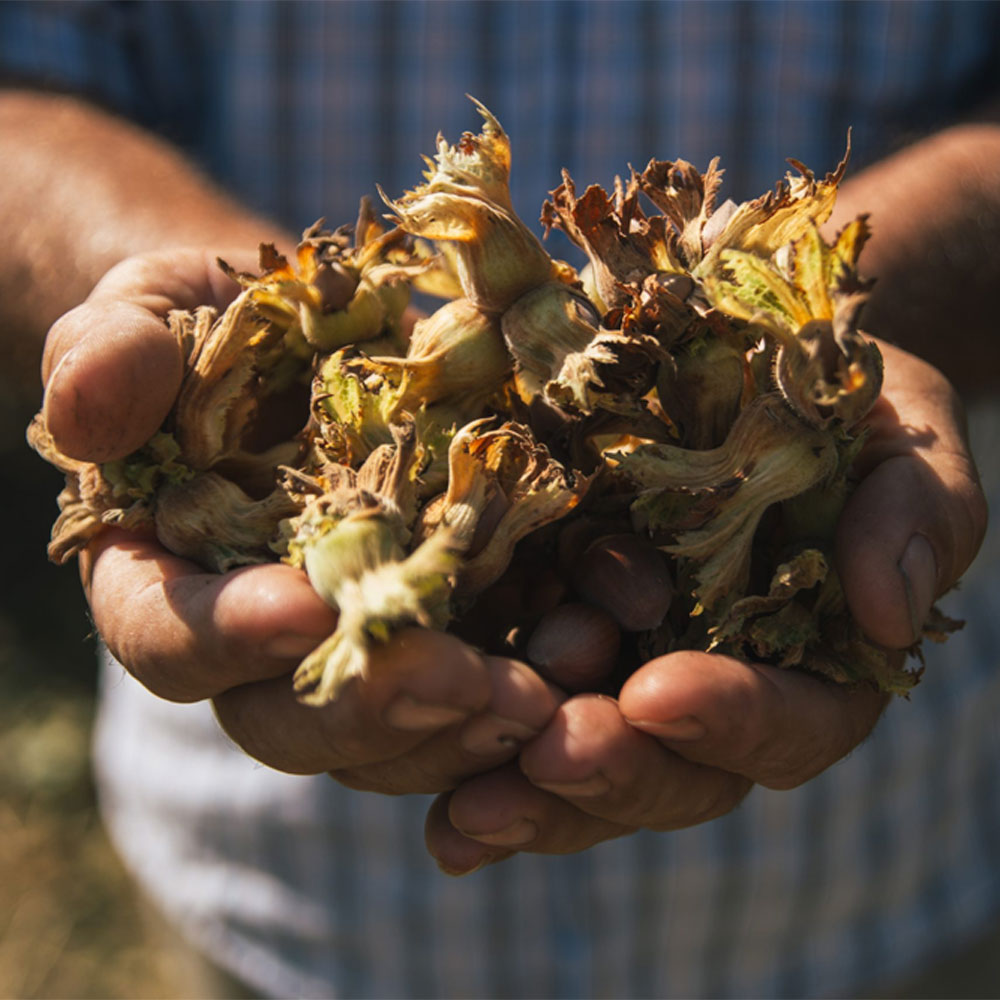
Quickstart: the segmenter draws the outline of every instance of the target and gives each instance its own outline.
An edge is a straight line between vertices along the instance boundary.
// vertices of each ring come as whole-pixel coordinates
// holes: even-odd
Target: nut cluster
[[[896,665],[861,633],[848,612],[830,557],[834,524],[851,487],[851,465],[865,438],[859,423],[881,391],[881,354],[856,325],[867,289],[856,268],[869,228],[861,216],[827,243],[818,228],[829,218],[847,160],[822,180],[800,163],[773,191],[745,204],[715,203],[722,176],[715,160],[703,175],[686,161],[653,161],[608,192],[594,185],[580,195],[568,173],[542,209],[542,224],[562,231],[589,259],[582,271],[551,257],[510,206],[508,138],[489,110],[477,104],[485,125],[453,146],[441,137],[420,186],[393,200],[387,229],[363,202],[358,222],[330,233],[317,224],[305,233],[292,264],[268,244],[261,248],[259,276],[226,270],[244,290],[221,315],[209,307],[166,317],[186,358],[186,375],[174,408],[158,435],[126,460],[95,465],[72,460],[58,451],[39,416],[28,431],[32,446],[67,474],[49,556],[62,563],[108,524],[152,528],[165,547],[214,571],[279,558],[304,569],[317,592],[340,613],[337,631],[301,663],[294,680],[302,700],[323,705],[368,665],[368,649],[408,623],[445,629],[519,652],[568,689],[612,688],[641,657],[681,648],[711,649],[905,694],[920,674]],[[439,296],[446,302],[409,331],[404,315],[412,288]],[[938,615],[926,634],[937,637],[951,625]]]

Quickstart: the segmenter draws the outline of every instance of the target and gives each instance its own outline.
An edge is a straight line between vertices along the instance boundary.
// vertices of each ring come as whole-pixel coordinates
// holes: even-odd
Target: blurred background
[[[0,487],[4,527],[0,616],[0,998],[140,998],[190,995],[184,965],[188,959],[147,912],[103,833],[91,782],[89,748],[96,684],[95,645],[75,566],[53,567],[44,553],[62,479],[25,445],[24,430],[39,402],[37,345],[23,345],[22,356],[2,359],[0,381]]]

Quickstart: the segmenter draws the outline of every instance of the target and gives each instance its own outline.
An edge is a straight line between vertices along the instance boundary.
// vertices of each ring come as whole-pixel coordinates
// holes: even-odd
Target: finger
[[[660,830],[676,829],[709,820],[734,808],[749,790],[750,780],[684,760],[626,723],[612,698],[585,694],[562,704],[544,732],[527,746],[520,756],[520,774],[510,764],[461,784],[447,800],[447,811],[440,808],[429,815],[425,833],[428,848],[444,870],[457,874],[497,859],[492,852],[517,850],[541,853],[569,853],[584,850],[602,841],[645,827]]]
[[[918,639],[934,599],[955,583],[973,559],[983,539],[987,518],[986,504],[967,442],[961,402],[946,380],[937,371],[916,358],[885,345],[886,381],[882,399],[866,420],[871,434],[861,457],[861,469],[868,472],[850,498],[839,521],[836,542],[837,566],[851,612],[864,631],[875,641],[892,648],[906,648]]]
[[[867,687],[848,688],[797,671],[744,663],[725,656],[689,651],[665,655],[643,666],[627,680],[618,698],[622,714],[636,729],[658,738],[664,745],[687,760],[728,771],[770,788],[788,789],[803,783],[845,756],[869,734],[886,703],[886,697]]]
[[[564,854],[584,850],[606,840],[633,832],[631,827],[583,812],[566,799],[535,787],[512,762],[497,769],[470,779],[451,792],[446,800],[446,808],[440,807],[428,816],[425,837],[428,849],[441,867],[454,873],[462,871],[462,866],[477,855],[475,845],[491,859],[496,852],[526,851],[533,853]]]
[[[147,254],[120,263],[101,280],[86,301],[56,322],[47,336],[42,372],[46,387],[43,414],[57,446],[70,457],[98,462],[122,457],[144,444],[159,428],[175,399],[185,367],[179,345],[163,319],[172,308],[192,309],[201,304],[226,305],[240,289],[220,271],[212,255],[202,250],[182,250]]]
[[[400,631],[389,643],[372,645],[365,676],[352,679],[332,702],[320,708],[298,702],[288,676],[233,688],[214,698],[217,717],[229,736],[251,756],[281,771],[308,774],[341,770],[347,773],[363,765],[399,758],[443,729],[448,729],[483,710],[490,698],[490,675],[480,656],[470,647],[445,633],[413,628]],[[394,791],[411,791],[401,783]]]
[[[435,798],[428,812],[425,823],[425,843],[428,851],[445,874],[456,876],[471,874],[490,864],[510,857],[515,851],[501,848],[491,848],[460,833],[451,823],[448,817],[450,794],[443,794]]]
[[[336,627],[336,614],[316,595],[303,572],[279,563],[244,568],[222,575],[206,573],[193,563],[168,553],[153,539],[109,528],[81,555],[81,566],[95,623],[110,650],[142,683],[159,696],[176,701],[193,701],[209,697],[234,685],[287,673]]]
[[[43,407],[44,419],[58,449],[72,458],[97,462],[123,457],[147,442],[158,430],[176,398],[183,372],[183,360],[179,343],[160,318],[133,303],[119,302],[104,307],[86,302],[61,318],[50,331],[55,343],[62,345],[60,360],[54,365],[48,378]]]
[[[563,798],[585,813],[629,827],[671,830],[699,824],[731,811],[751,788],[751,780],[730,772],[690,762],[666,749],[661,743],[628,724],[614,699],[598,695],[581,695],[564,703],[542,735],[526,747],[520,758],[521,770],[533,785]]]
[[[360,768],[333,770],[331,776],[350,787],[392,794],[417,792],[432,793],[452,788],[464,777],[492,768],[516,756],[522,747],[541,732],[557,709],[563,696],[526,665],[510,658],[487,656],[483,660],[489,678],[490,698],[485,708],[462,723],[432,736],[401,759],[386,760]]]

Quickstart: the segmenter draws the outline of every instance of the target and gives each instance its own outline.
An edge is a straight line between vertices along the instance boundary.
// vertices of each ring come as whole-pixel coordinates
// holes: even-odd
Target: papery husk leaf
[[[619,328],[623,334],[631,336],[644,335],[652,336],[666,349],[675,349],[707,325],[726,335],[734,324],[727,320],[720,321],[721,313],[711,313],[707,316],[700,316],[690,303],[695,287],[689,274],[661,271],[646,278],[641,286],[629,288],[629,298],[621,309],[613,310],[605,315],[604,322],[606,326]]]
[[[656,376],[657,364],[667,356],[655,338],[642,336],[625,336],[614,331],[600,330],[583,351],[567,354],[554,377],[545,386],[545,395],[556,404],[587,415],[601,409],[638,418],[645,406],[640,401],[652,386]]]
[[[255,501],[234,483],[213,472],[205,472],[183,483],[166,485],[157,492],[154,515],[157,538],[169,551],[195,562],[208,571],[222,574],[236,567],[273,561],[274,557],[269,545],[281,520],[295,513],[298,508],[283,490],[277,487],[265,498]]]
[[[675,543],[663,546],[664,551],[697,563],[695,593],[703,608],[710,608],[723,597],[743,596],[747,581],[753,537],[762,515],[772,504],[793,497],[826,480],[837,469],[837,450],[831,438],[809,429],[790,412],[778,395],[759,396],[740,414],[723,446],[706,451],[694,451],[663,444],[642,445],[630,454],[615,456],[623,473],[641,488],[685,493],[707,490],[706,500],[711,504],[704,525],[678,533]]]
[[[843,332],[838,337],[836,323],[820,321],[808,324],[800,330],[794,342],[784,345],[777,354],[774,366],[775,382],[788,402],[804,420],[816,427],[826,427],[835,421],[847,427],[853,427],[868,413],[880,394],[883,376],[882,357],[877,345],[855,332]]]
[[[591,304],[581,295],[560,284],[550,282],[532,290],[504,313],[502,319],[503,337],[521,372],[531,376],[533,383],[540,388],[557,374],[568,355],[583,352],[598,334],[598,318]]]
[[[396,408],[410,411],[443,400],[449,400],[471,415],[481,410],[488,399],[499,391],[511,370],[512,362],[504,346],[499,315],[484,310],[465,299],[455,299],[415,324],[405,358],[370,357],[365,364],[370,370],[383,372],[402,386]]]
[[[39,454],[65,474],[67,483],[58,498],[60,513],[53,527],[48,553],[53,562],[61,564],[84,549],[106,524],[114,524],[130,530],[153,525],[153,499],[157,490],[164,484],[183,482],[194,475],[194,471],[178,460],[179,449],[171,435],[159,433],[143,448],[124,459],[100,465],[73,459],[59,451],[40,414],[34,418],[27,432],[28,442]]]
[[[509,422],[494,430],[486,430],[486,422],[480,421],[463,428],[450,455],[449,500],[442,522],[461,525],[461,540],[466,545],[471,541],[475,527],[469,512],[479,517],[493,493],[500,493],[506,500],[505,509],[482,549],[464,561],[459,574],[457,592],[466,599],[481,592],[502,575],[510,563],[517,542],[532,531],[564,516],[576,507],[589,485],[588,478],[574,475],[553,459],[546,448],[534,440],[529,428]]]
[[[634,173],[625,187],[617,177],[613,200],[600,186],[592,185],[577,199],[574,183],[568,171],[563,170],[563,185],[551,192],[551,200],[543,205],[541,220],[547,231],[554,227],[562,229],[572,242],[587,253],[599,302],[604,310],[626,305],[630,295],[629,286],[642,284],[649,275],[661,271],[682,273],[685,266],[672,245],[675,241],[662,218],[647,219],[638,204],[639,182]]]
[[[922,627],[922,637],[938,643],[945,642],[953,633],[965,627],[965,621],[953,618],[943,613],[939,607],[933,605]]]
[[[254,388],[260,373],[258,363],[260,353],[280,338],[281,332],[266,322],[256,310],[249,295],[243,292],[220,317],[209,307],[201,307],[195,312],[194,339],[180,393],[174,408],[173,422],[181,454],[188,465],[197,470],[207,469],[239,448],[243,432],[257,407],[258,401]],[[190,328],[184,314],[170,313],[168,323],[183,328],[185,336]]]
[[[639,411],[636,401],[652,387],[658,361],[667,356],[656,339],[644,335],[630,336],[600,328],[592,305],[580,294],[562,284],[548,283],[528,293],[503,314],[502,323],[504,338],[519,367],[518,375],[525,394],[534,395],[540,390],[554,404],[588,414],[599,408],[628,413]]]
[[[341,350],[324,359],[313,382],[312,397],[312,410],[325,439],[335,445],[344,445],[342,459],[348,464],[360,464],[376,446],[391,442],[390,425],[402,394],[401,381],[393,381],[383,372],[366,368],[366,359],[348,350]]]
[[[397,513],[402,523],[408,529],[414,524],[418,509],[418,476],[421,458],[416,425],[413,419],[407,416],[389,426],[394,445],[383,445],[373,451],[357,472],[356,489],[376,495],[387,510]]]
[[[173,435],[161,431],[156,434],[143,446],[124,458],[101,464],[101,473],[116,494],[139,500],[151,500],[163,485],[182,483],[194,477],[197,471],[184,460],[181,448]]]
[[[488,418],[472,422],[460,429],[451,442],[448,454],[448,491],[422,510],[415,534],[416,540],[423,540],[440,527],[447,527],[452,531],[456,551],[464,555],[472,542],[480,517],[493,493],[499,488],[485,461],[480,460],[481,448],[477,443],[482,432],[495,422]]]
[[[651,160],[639,178],[640,188],[672,223],[678,235],[678,250],[685,270],[692,270],[703,257],[702,229],[714,211],[717,192],[721,184],[723,171],[719,169],[719,158],[713,158],[704,176],[690,163],[684,160],[668,161]]]
[[[790,245],[790,259],[791,282],[801,292],[810,319],[832,319],[833,309],[831,294],[834,284],[832,270],[833,256],[816,227],[811,225],[797,241]]]
[[[306,230],[296,249],[294,266],[270,244],[263,244],[260,249],[260,276],[236,272],[221,260],[220,266],[245,288],[256,309],[284,333],[290,350],[301,340],[306,348],[328,352],[353,343],[370,340],[397,328],[409,298],[409,284],[442,267],[442,261],[426,247],[412,247],[400,229],[387,230],[374,218],[368,198],[362,200],[352,242],[351,227],[345,226],[333,232],[324,229],[322,219]]]
[[[720,336],[707,329],[703,334],[693,337],[673,352],[670,360],[660,365],[657,380],[657,398],[666,415],[677,429],[682,447],[704,450],[719,446],[725,439],[740,409],[749,375],[745,338],[741,335]]]
[[[821,625],[820,640],[807,648],[797,667],[820,675],[841,684],[868,684],[885,693],[906,696],[919,680],[923,668],[909,669],[906,665],[906,656],[902,652],[886,650],[875,644],[865,636],[848,611],[837,574],[831,572],[822,585],[815,613]]]
[[[837,235],[828,258],[826,281],[828,287],[834,287],[843,273],[856,273],[860,253],[870,237],[871,233],[867,215],[862,215],[849,222]]]
[[[719,621],[708,630],[711,637],[710,650],[724,644],[735,644],[749,640],[759,644],[763,644],[763,633],[752,636],[748,633],[749,624],[759,617],[773,614],[788,605],[800,591],[810,590],[825,580],[829,571],[827,559],[819,549],[809,548],[802,551],[789,561],[778,566],[772,578],[767,595],[753,595],[741,598],[731,603]],[[772,656],[777,652],[785,655],[788,647],[796,645],[799,640],[795,636],[790,642],[782,643],[780,638],[770,639],[767,651],[760,650],[755,646],[758,655]]]
[[[394,200],[379,191],[400,226],[416,237],[453,242],[455,268],[465,296],[485,309],[503,311],[529,289],[559,276],[559,270],[538,241],[513,211],[509,193],[510,148],[508,138],[492,114],[483,105],[475,102],[485,124],[479,136],[466,132],[453,147],[439,134],[438,151],[425,174],[426,183]]]
[[[326,448],[335,459],[354,466],[360,465],[377,446],[392,443],[391,426],[405,417],[402,402],[407,391],[409,375],[403,369],[399,383],[394,382],[396,373],[384,365],[372,364],[369,359],[344,351],[331,355],[323,363],[313,385],[313,412]],[[423,496],[431,496],[446,484],[448,447],[457,429],[469,420],[467,399],[457,404],[445,401],[427,406],[421,405],[408,412],[416,426]]]
[[[763,327],[782,342],[792,337],[797,329],[814,318],[799,292],[771,262],[754,254],[731,250],[722,255],[725,273],[731,277],[708,276],[705,280],[705,287],[714,306],[728,314]]]
[[[57,497],[60,513],[53,526],[47,552],[53,562],[60,565],[79,553],[108,525],[116,525],[128,530],[153,527],[153,512],[149,503],[137,499],[130,503],[125,498],[111,499],[104,494],[105,485],[97,466],[92,466],[80,476],[67,475],[67,484]]]
[[[379,515],[372,515],[379,539],[374,545],[362,545],[353,531],[340,538],[349,519],[327,533],[325,553],[307,549],[306,566],[315,551],[316,558],[329,558],[332,543],[336,546],[337,580],[330,603],[340,610],[337,630],[298,665],[293,684],[302,702],[320,706],[333,701],[351,678],[365,675],[371,642],[388,640],[394,631],[410,623],[430,628],[444,628],[450,616],[451,578],[457,565],[450,532],[445,528],[433,534],[406,557],[394,547],[391,527],[382,532],[377,526]],[[323,578],[328,580],[333,576],[328,567]]]
[[[357,470],[327,458],[322,448],[315,449],[309,472],[296,469],[284,469],[283,488],[302,513],[281,525],[281,540],[273,547],[282,553],[289,564],[301,567],[306,566],[306,553],[314,541],[350,518],[380,518],[380,528],[391,528],[392,543],[401,553],[410,540],[410,529],[416,517],[418,506],[418,479],[420,452],[414,421],[407,419],[389,426],[393,444],[383,444],[374,448]],[[361,538],[369,541],[373,526],[367,522],[358,530]],[[326,599],[333,600],[336,579],[323,590]],[[339,554],[340,561],[349,558]]]
[[[738,206],[721,233],[716,238],[694,270],[697,277],[704,278],[718,271],[722,252],[735,248],[767,259],[782,247],[797,241],[811,226],[821,226],[830,216],[834,206],[838,186],[845,173],[850,154],[850,138],[843,160],[835,170],[820,181],[807,167],[795,160],[788,161],[798,172],[798,176],[789,173],[773,192]]]
[[[304,307],[300,313],[299,324],[304,338],[313,349],[323,352],[330,352],[351,344],[370,341],[398,327],[409,299],[408,286],[403,282],[408,269],[395,267],[384,270],[378,283],[370,276],[362,277],[353,297],[344,309],[326,315]]]
[[[774,379],[788,403],[804,420],[816,427],[825,427],[835,420],[849,427],[860,421],[874,403],[881,389],[882,363],[877,347],[858,334],[857,319],[865,300],[866,285],[858,280],[852,262],[868,232],[863,218],[843,231],[832,249],[822,239],[815,225],[807,225],[798,239],[789,246],[787,269],[750,253],[730,249],[721,254],[726,274],[706,276],[704,288],[715,307],[765,330],[778,345],[774,366]]]

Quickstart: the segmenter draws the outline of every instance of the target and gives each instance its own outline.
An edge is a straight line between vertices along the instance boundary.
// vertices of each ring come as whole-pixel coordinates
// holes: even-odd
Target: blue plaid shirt
[[[283,776],[254,764],[223,740],[207,707],[160,703],[109,663],[96,755],[109,827],[138,878],[199,946],[260,989],[281,996],[742,996],[832,996],[863,991],[948,951],[1000,916],[1000,613],[1000,540],[994,533],[948,610],[971,624],[942,649],[932,649],[926,678],[909,703],[894,704],[871,738],[847,760],[793,793],[756,789],[737,812],[709,824],[669,835],[641,833],[572,857],[521,856],[458,881],[443,877],[424,853],[421,832],[427,800],[355,794],[326,779]],[[603,183],[651,158],[685,158],[702,167],[717,153],[727,170],[725,194],[738,200],[769,189],[792,155],[822,173],[837,164],[852,127],[856,168],[969,112],[1000,93],[1000,4],[926,2],[782,3],[434,3],[0,3],[0,69],[9,80],[79,92],[171,138],[245,202],[298,230],[322,214],[333,224],[354,219],[358,198],[379,183],[393,196],[414,185],[438,129],[451,139],[479,122],[464,93],[474,94],[496,113],[513,139],[513,203],[529,222],[566,165],[579,183]],[[982,455],[1000,455],[1000,423],[991,414],[972,423]],[[1000,473],[986,469],[987,489],[1000,497]]]

